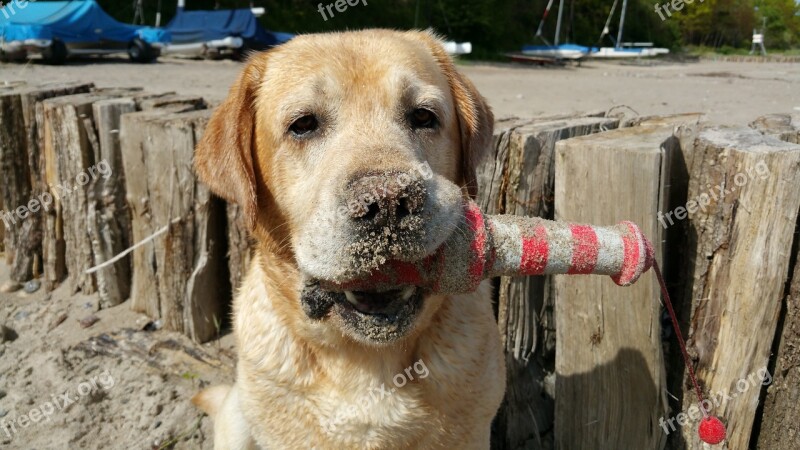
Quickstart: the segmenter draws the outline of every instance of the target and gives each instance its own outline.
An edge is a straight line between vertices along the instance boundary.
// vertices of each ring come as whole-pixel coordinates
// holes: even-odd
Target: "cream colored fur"
[[[218,194],[241,205],[256,241],[255,258],[234,300],[234,326],[238,355],[237,380],[233,387],[215,387],[198,394],[193,401],[214,418],[216,450],[260,449],[489,449],[490,424],[502,400],[505,387],[505,367],[487,283],[477,293],[452,297],[427,295],[412,329],[403,338],[391,343],[371,343],[351,333],[333,316],[315,322],[305,315],[299,300],[305,277],[328,254],[335,253],[350,235],[344,224],[328,218],[348,175],[362,170],[429,165],[439,181],[444,180],[450,187],[428,184],[434,199],[441,189],[461,189],[464,196],[475,194],[474,164],[491,142],[493,119],[488,107],[469,81],[458,74],[436,38],[428,33],[373,30],[350,33],[302,36],[277,49],[252,58],[224,104],[216,112],[196,153],[197,174]],[[405,129],[398,113],[415,101],[435,102],[441,116],[441,128],[421,138]],[[301,142],[286,135],[293,112],[308,110],[327,115],[325,136]],[[446,234],[442,219],[428,234],[437,237],[425,246],[431,251]],[[413,379],[401,387],[394,383],[399,373]],[[409,370],[416,365],[426,367],[427,377]],[[327,258],[322,266],[340,264],[337,258]],[[451,212],[442,206],[437,214],[445,216]],[[337,230],[322,229],[324,223]]]

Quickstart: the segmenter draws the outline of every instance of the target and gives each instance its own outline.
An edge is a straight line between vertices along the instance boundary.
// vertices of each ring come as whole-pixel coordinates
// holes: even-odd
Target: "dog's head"
[[[319,284],[340,283],[377,269],[388,260],[416,261],[434,252],[456,230],[464,197],[476,194],[475,166],[491,141],[493,118],[489,108],[470,82],[458,73],[436,37],[424,32],[371,31],[301,36],[271,51],[253,56],[227,98],[215,113],[196,152],[196,169],[201,179],[224,198],[240,205],[266,259],[285,261],[297,273],[296,294],[307,321],[363,343],[378,344],[399,340],[418,327],[421,315],[430,316],[437,303],[425,301],[430,295],[413,285],[380,292],[328,291]]]

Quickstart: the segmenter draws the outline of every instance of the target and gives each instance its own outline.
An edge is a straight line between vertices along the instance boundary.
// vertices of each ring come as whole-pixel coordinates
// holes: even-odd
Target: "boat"
[[[264,11],[259,9],[203,10],[185,11],[185,0],[179,0],[176,15],[165,28],[172,36],[171,42],[164,52],[169,54],[216,55],[227,53],[240,57],[246,52],[264,50],[283,43],[293,38],[292,34],[267,31],[263,28],[256,17]]]
[[[470,54],[472,51],[472,46],[471,42],[465,42],[461,43],[453,41],[445,41],[443,44],[444,49],[448,54],[455,55],[459,55]]]
[[[526,45],[522,47],[522,54],[527,56],[538,57],[542,57],[558,59],[577,60],[586,57],[590,50],[588,47],[572,44],[561,44],[559,45]]]
[[[651,42],[633,43],[623,43],[622,40],[627,7],[627,0],[623,0],[619,24],[618,32],[616,40],[610,39],[615,43],[614,47],[601,47],[599,48],[593,47],[588,56],[595,59],[622,59],[652,57],[670,53],[668,48],[655,48]],[[609,28],[610,23],[619,0],[615,0],[613,4],[606,22],[598,42],[598,46],[606,35],[610,37]]]
[[[31,54],[40,54],[46,62],[53,64],[63,64],[69,56],[82,55],[102,55],[118,53],[127,53],[132,61],[144,63],[155,61],[171,38],[168,30],[125,24],[117,21],[110,16],[93,0],[74,0],[72,1],[35,1],[27,2],[24,8],[13,6],[20,4],[10,2],[5,5],[0,16],[0,57],[7,60],[25,59]]]
[[[609,35],[609,26],[618,5],[618,0],[614,1],[600,37],[596,45],[591,47],[573,44],[559,44],[561,28],[564,0],[560,0],[555,34],[553,44],[549,43],[542,35],[543,27],[555,0],[549,0],[539,24],[535,37],[542,40],[547,45],[525,45],[522,49],[522,55],[538,58],[551,58],[559,60],[579,61],[585,58],[602,59],[621,59],[651,57],[670,53],[667,48],[655,48],[652,43],[622,43],[622,38],[628,0],[624,0],[620,17],[617,39],[615,40]],[[611,37],[614,47],[601,47],[600,45],[606,36]]]
[[[622,59],[633,58],[652,57],[668,53],[669,49],[654,48],[630,47],[626,47],[604,47],[594,50],[589,53],[589,57],[599,59]]]
[[[538,58],[550,58],[558,60],[579,60],[587,56],[591,48],[574,44],[559,44],[563,12],[564,0],[559,1],[558,15],[554,40],[552,44],[545,39],[542,33],[544,24],[554,3],[554,0],[549,0],[546,7],[534,37],[542,40],[546,45],[526,45],[522,47],[521,53],[526,56]]]
[[[557,65],[562,64],[567,60],[562,59],[558,59],[551,57],[545,57],[537,56],[525,55],[521,53],[512,53],[503,54],[513,62],[527,64],[533,64],[541,66]]]

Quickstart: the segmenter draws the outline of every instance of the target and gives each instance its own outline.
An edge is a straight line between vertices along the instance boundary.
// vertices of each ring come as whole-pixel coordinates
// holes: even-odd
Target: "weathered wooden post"
[[[757,448],[784,449],[795,449],[800,439],[800,216],[792,247],[793,255],[790,260],[793,264],[787,284],[788,290],[783,303],[782,314],[773,350],[777,349],[772,356],[773,366],[771,373],[772,383],[768,386],[762,414],[757,443]],[[800,115],[776,114],[762,117],[753,122],[750,126],[766,135],[770,135],[795,144],[800,143]]]
[[[666,415],[665,377],[660,328],[661,311],[658,285],[652,274],[646,274],[633,286],[621,288],[605,277],[554,277],[556,331],[555,444],[558,449],[598,448],[611,449],[662,449],[667,437],[659,426],[659,419]],[[555,219],[572,222],[611,225],[627,219],[635,222],[656,246],[657,259],[662,263],[663,253],[659,245],[665,232],[657,216],[666,206],[671,153],[678,150],[671,125],[628,128],[561,141],[556,146],[555,179]]]
[[[760,117],[751,123],[750,127],[757,130],[765,135],[769,135],[790,143],[800,144],[800,114],[771,114]]]
[[[92,85],[88,83],[59,83],[35,87],[18,86],[0,91],[0,171],[3,175],[3,181],[0,185],[0,195],[7,210],[2,213],[3,226],[7,228],[4,238],[7,261],[11,266],[10,276],[11,282],[8,288],[13,289],[34,277],[34,266],[37,261],[41,266],[43,211],[50,205],[42,205],[48,199],[42,195],[48,190],[42,179],[41,160],[41,125],[36,119],[36,104],[44,99],[90,91]]]
[[[230,294],[230,280],[225,259],[225,204],[211,194],[195,177],[192,167],[194,149],[210,116],[210,111],[171,112],[167,108],[124,115],[121,124],[121,139],[128,200],[131,209],[133,242],[146,242],[133,253],[132,309],[161,320],[166,329],[182,332],[202,343],[217,336],[219,323],[223,321],[222,312]]]
[[[496,447],[510,449],[524,448],[532,442],[542,448],[553,425],[552,375],[554,370],[552,362],[554,349],[552,299],[546,286],[550,277],[532,277],[518,278],[504,277],[499,280],[498,301],[498,323],[507,358],[507,394],[495,425],[493,438]],[[573,117],[519,120],[500,122],[496,127],[493,152],[479,169],[479,203],[484,211],[490,214],[510,214],[553,219],[554,151],[557,141],[616,128],[618,119],[595,117]]]
[[[99,292],[102,307],[114,306],[127,299],[130,291],[131,275],[130,257],[111,260],[131,245],[131,220],[126,201],[124,168],[119,137],[121,116],[144,108],[150,110],[164,107],[193,110],[203,103],[202,98],[148,93],[136,88],[130,89],[105,88],[94,90],[91,94],[64,96],[43,102],[38,109],[38,120],[44,124],[44,165],[45,183],[53,197],[55,206],[47,217],[44,235],[45,286],[52,289],[69,274],[72,290],[87,293]],[[87,273],[87,269],[100,265],[95,272]]]
[[[97,101],[92,105],[94,129],[89,131],[90,135],[96,133],[97,139],[93,146],[95,160],[104,164],[105,172],[102,177],[95,180],[89,190],[88,218],[89,236],[92,246],[93,258],[95,266],[105,263],[121,253],[131,245],[130,234],[130,213],[127,207],[124,185],[124,172],[119,137],[121,115],[137,111],[136,102],[131,98],[122,97]],[[110,307],[121,303],[129,298],[131,277],[131,263],[129,257],[123,257],[115,263],[105,266],[94,274],[102,307]],[[87,129],[91,128],[88,122]]]
[[[246,274],[252,258],[252,245],[248,230],[242,220],[242,208],[235,204],[228,203],[226,207],[228,235],[228,247],[227,251],[228,267],[231,287],[234,293],[241,284]]]
[[[690,255],[687,262],[685,302],[683,309],[689,324],[688,350],[695,360],[699,381],[714,407],[712,412],[727,422],[729,433],[724,449],[744,449],[749,447],[762,385],[760,377],[767,368],[781,310],[800,204],[800,146],[780,141],[751,129],[718,127],[702,130],[692,144],[687,159],[690,176],[688,200],[685,210],[675,211],[677,220],[688,218]],[[694,414],[684,418],[688,423],[682,428],[683,439],[690,450],[703,448],[696,434],[698,416]],[[689,411],[698,400],[687,389],[683,399],[683,413]]]
[[[0,224],[0,253],[5,253],[5,232],[6,228],[5,224]],[[1,194],[0,196],[0,211],[4,211],[3,201],[3,197]]]
[[[96,132],[93,106],[95,102],[114,98],[125,92],[116,92],[108,91],[59,97],[43,101],[44,141],[44,165],[45,179],[54,200],[55,207],[48,215],[45,230],[45,271],[47,288],[53,289],[69,273],[72,292],[95,293],[97,288],[95,276],[86,272],[96,264],[93,252],[95,245],[97,221],[96,214],[98,195],[106,184],[101,178],[113,176],[113,167],[99,159],[104,154]]]

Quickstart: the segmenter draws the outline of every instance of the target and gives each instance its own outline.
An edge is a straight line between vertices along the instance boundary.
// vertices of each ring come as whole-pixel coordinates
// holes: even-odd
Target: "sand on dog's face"
[[[268,191],[257,196],[271,199],[268,229],[280,227],[306,281],[322,280],[342,283],[377,268],[389,259],[417,260],[434,252],[454,230],[461,212],[463,175],[459,121],[449,80],[429,48],[421,41],[396,32],[370,31],[357,33],[302,36],[267,54],[256,106],[256,178]],[[409,332],[419,308],[397,308],[397,317],[370,317],[336,308],[329,321],[357,338],[369,341],[391,341]],[[351,216],[381,193],[399,189],[408,189],[407,200],[417,213],[379,227],[365,226]],[[322,319],[338,298],[313,293],[314,303],[305,312],[314,319]],[[411,126],[410,115],[422,108],[434,114],[436,126],[422,128]],[[311,116],[318,124],[312,132],[299,136],[291,131],[295,120]],[[359,186],[364,195],[352,196],[353,182],[366,174],[378,175],[373,186]],[[409,301],[422,303],[419,292],[414,293]],[[375,329],[393,330],[386,333],[375,333]]]

